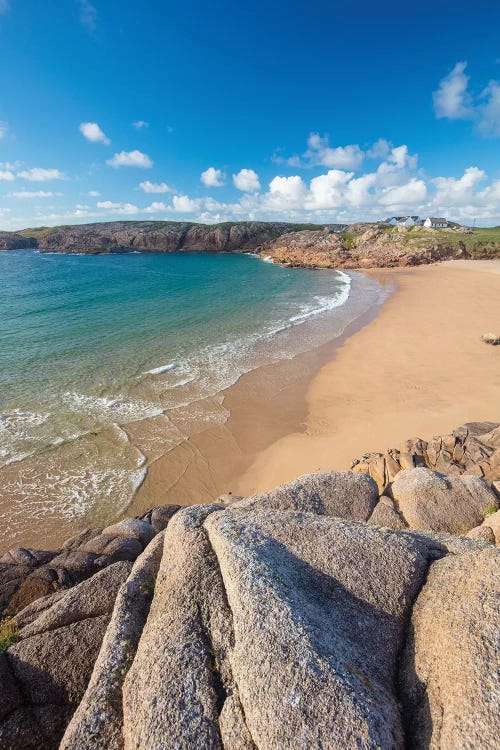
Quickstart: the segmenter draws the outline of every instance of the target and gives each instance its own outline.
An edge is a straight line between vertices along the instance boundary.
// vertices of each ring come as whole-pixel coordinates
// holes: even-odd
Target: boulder
[[[400,530],[404,529],[408,526],[401,514],[397,510],[395,502],[389,497],[382,495],[368,520],[369,524]]]
[[[155,531],[151,524],[146,521],[134,518],[129,518],[105,528],[102,533],[104,536],[113,537],[122,537],[136,540],[141,544],[143,548],[150,542],[155,535]]]
[[[474,528],[468,532],[467,536],[471,538],[485,541],[491,544],[495,544],[495,536],[493,531],[490,527],[483,524],[483,525]]]
[[[415,603],[400,668],[400,692],[408,746],[415,750],[471,748],[496,748],[500,734],[500,715],[498,708],[500,697],[500,677],[498,659],[500,644],[498,582],[500,578],[500,554],[496,548],[491,547],[456,556],[451,555],[432,563],[426,582]]]
[[[500,544],[500,510],[493,513],[489,513],[484,519],[482,526],[486,527],[491,529],[494,535],[495,542],[497,545]]]
[[[497,505],[495,495],[487,483],[482,478],[468,475],[456,476],[448,476],[423,467],[410,470],[403,470],[397,476],[392,485],[392,495],[400,511],[411,528],[416,529],[447,532],[453,534],[465,534],[476,526],[480,525],[492,504]]]
[[[310,747],[337,748],[404,747],[401,723],[393,682],[398,653],[403,643],[405,623],[427,569],[426,545],[408,536],[310,513],[234,506],[218,513],[199,506],[180,511],[169,525],[152,608],[124,687],[124,743],[126,748],[169,747],[179,749],[232,747],[277,749]]]
[[[293,510],[311,512],[315,514],[363,520],[367,520],[378,502],[378,491],[375,481],[366,475],[349,472],[324,472],[305,475],[272,491],[235,502],[230,506],[235,508],[258,509]]]
[[[146,621],[154,591],[155,581],[163,550],[164,534],[160,532],[136,561],[127,580],[119,590],[112,616],[86,692],[66,731],[60,747],[75,750],[81,748],[100,750],[103,746],[109,750],[118,750],[123,747],[122,731],[123,719],[121,704],[123,682],[134,657],[142,630]]]

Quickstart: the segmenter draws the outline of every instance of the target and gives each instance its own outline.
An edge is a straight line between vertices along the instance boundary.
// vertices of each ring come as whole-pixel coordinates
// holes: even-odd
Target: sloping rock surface
[[[16,616],[19,641],[0,654],[0,750],[40,748],[135,750],[262,750],[415,749],[496,748],[500,719],[494,703],[498,701],[499,549],[484,541],[442,533],[382,528],[380,521],[396,517],[404,525],[397,498],[378,495],[373,479],[359,474],[311,474],[273,492],[225,505],[156,508],[141,518],[77,536],[64,547],[68,554],[100,538],[134,540],[144,549],[136,560],[113,561],[68,590],[59,589],[30,602]],[[489,488],[479,477],[446,477],[460,515],[467,511],[461,479]],[[11,566],[43,559],[39,566],[53,564],[35,553],[16,550],[9,556]],[[430,484],[441,481],[441,475],[430,472]]]

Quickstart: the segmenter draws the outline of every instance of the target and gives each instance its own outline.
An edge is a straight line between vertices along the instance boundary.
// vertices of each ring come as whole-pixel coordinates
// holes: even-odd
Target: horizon
[[[166,9],[149,0],[138,6],[124,8],[115,0],[73,0],[63,7],[53,2],[43,8],[33,0],[0,0],[0,40],[4,59],[0,105],[0,224],[2,231],[112,221],[174,221],[211,224],[238,221],[326,224],[382,221],[389,215],[441,216],[466,226],[493,227],[500,224],[500,59],[497,36],[500,8],[490,0],[478,0],[471,15],[469,2],[422,2],[417,9],[400,8],[393,0],[353,7],[320,1],[305,12],[300,3],[275,1],[264,8],[220,2],[214,7],[195,0],[188,15],[177,0]]]

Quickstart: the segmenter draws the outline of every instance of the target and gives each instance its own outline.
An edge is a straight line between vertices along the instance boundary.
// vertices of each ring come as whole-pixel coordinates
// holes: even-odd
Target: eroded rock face
[[[385,267],[410,266],[425,264],[452,258],[467,257],[465,246],[461,243],[437,241],[431,236],[424,242],[406,242],[404,236],[388,235],[380,226],[355,225],[347,229],[358,231],[365,229],[358,236],[350,237],[319,231],[303,231],[286,233],[259,248],[259,253],[285,265],[292,266],[335,268],[343,269]]]
[[[147,519],[127,519],[104,529],[88,529],[67,541],[59,552],[47,552],[36,550],[19,548],[11,550],[0,558],[0,615],[14,615],[42,597],[49,597],[56,592],[69,589],[108,566],[119,561],[134,561],[158,531]],[[170,506],[164,506],[164,510],[159,508],[150,511],[157,527],[167,523],[170,516]],[[173,506],[173,513],[179,506]]]
[[[218,252],[222,251],[241,252],[252,250],[264,243],[294,228],[293,224],[274,222],[229,222],[218,225],[208,225],[185,222],[137,221],[133,222],[106,222],[50,228],[37,237],[25,238],[14,233],[0,233],[0,249],[13,249],[17,247],[37,247],[55,252],[105,253],[138,250],[145,252],[168,252],[189,251]]]
[[[444,473],[453,475],[470,474],[484,477],[494,486],[496,480],[500,480],[500,424],[488,422],[482,423],[467,423],[447,435],[435,437],[428,441],[417,438],[408,440],[399,448],[392,449],[384,453],[368,453],[352,462],[351,471],[368,474],[376,481],[381,494],[385,492],[401,470],[422,466]]]

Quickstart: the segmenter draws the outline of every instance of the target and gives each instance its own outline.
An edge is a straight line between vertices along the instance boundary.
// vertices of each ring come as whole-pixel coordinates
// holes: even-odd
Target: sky
[[[184,220],[211,223],[230,220],[270,220],[327,223],[383,219],[393,215],[443,216],[462,223],[489,226],[500,224],[500,3],[496,0],[421,0],[417,3],[328,0],[301,1],[157,0],[0,0],[0,230],[124,219]]]

